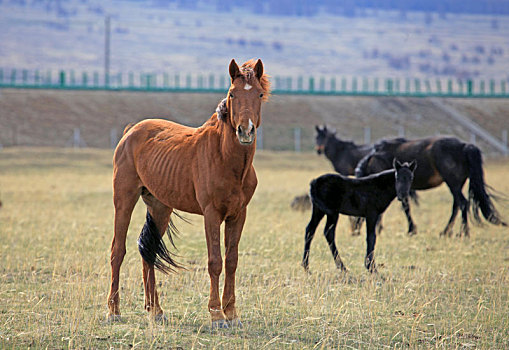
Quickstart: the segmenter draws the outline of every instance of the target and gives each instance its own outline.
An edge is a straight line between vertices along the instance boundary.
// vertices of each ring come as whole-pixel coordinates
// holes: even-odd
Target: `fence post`
[[[73,147],[75,148],[79,148],[80,146],[81,137],[80,134],[80,129],[78,128],[74,128],[73,135]]]
[[[118,142],[117,130],[116,128],[112,128],[110,131],[110,146],[112,149],[116,148],[116,146]]]
[[[505,80],[502,80],[501,83],[501,94],[504,95],[505,95],[506,91],[506,84]]]
[[[364,144],[370,144],[371,142],[371,129],[368,125],[367,127],[364,127]]]
[[[299,76],[297,82],[297,87],[298,91],[302,91],[303,89],[303,77],[301,76]]]
[[[398,137],[404,137],[405,135],[405,130],[404,126],[400,125],[398,127]]]
[[[14,85],[16,84],[16,69],[12,69],[14,70],[11,70],[11,84]]]
[[[314,91],[314,79],[315,78],[311,77],[309,79],[309,91],[312,92]]]
[[[263,127],[261,126],[259,126],[257,130],[256,137],[256,145],[259,150],[263,150]]]
[[[295,152],[301,152],[301,128],[297,127],[295,127],[294,130],[294,138]]]
[[[506,156],[506,158],[509,154],[508,145],[508,130],[506,129],[502,131],[502,142],[504,146],[504,156]]]
[[[65,73],[64,71],[60,71],[59,76],[59,83],[61,87],[64,87],[65,85]]]
[[[0,68],[0,84],[3,84],[4,75],[3,70],[4,69]]]

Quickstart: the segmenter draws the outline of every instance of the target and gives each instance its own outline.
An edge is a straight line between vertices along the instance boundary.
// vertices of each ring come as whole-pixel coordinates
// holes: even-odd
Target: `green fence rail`
[[[354,77],[322,77],[307,76],[291,77],[273,76],[271,80],[274,94],[333,95],[364,96],[398,96],[421,97],[464,97],[509,98],[508,80],[461,79],[443,78],[431,79],[407,78],[403,79]],[[83,72],[77,73],[72,70],[68,71],[0,69],[0,88],[55,89],[100,90],[180,92],[199,92],[224,93],[229,85],[229,79],[227,75],[209,74],[134,73],[132,72],[111,74],[107,77],[97,72]]]

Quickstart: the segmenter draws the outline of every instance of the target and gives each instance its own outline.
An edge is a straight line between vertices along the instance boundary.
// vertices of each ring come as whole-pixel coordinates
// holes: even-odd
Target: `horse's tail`
[[[150,213],[147,210],[146,221],[138,239],[138,249],[144,261],[154,266],[162,272],[167,274],[174,271],[178,268],[182,268],[183,267],[174,260],[174,254],[170,253],[166,246],[160,233]],[[170,223],[167,230],[168,236],[173,247],[175,247],[173,240],[173,236],[178,233],[172,220],[170,218]]]
[[[488,192],[487,186],[484,181],[484,177],[482,165],[482,156],[479,148],[471,144],[466,144],[463,150],[466,157],[469,170],[469,201],[472,208],[473,216],[477,223],[481,221],[479,213],[479,209],[480,209],[485,219],[491,223],[497,225],[507,226],[507,224],[502,220],[491,199],[492,195]]]
[[[127,124],[125,128],[124,127],[123,135],[124,135],[136,124],[134,123],[131,123]]]
[[[375,152],[374,148],[373,150],[361,159],[358,163],[355,169],[355,177],[363,177],[370,174],[367,174],[367,168],[369,161],[371,157]]]

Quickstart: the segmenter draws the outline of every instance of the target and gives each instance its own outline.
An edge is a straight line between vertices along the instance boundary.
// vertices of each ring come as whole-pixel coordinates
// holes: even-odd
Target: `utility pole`
[[[105,37],[104,58],[104,84],[107,88],[109,86],[110,68],[110,38],[111,32],[110,17],[109,15],[105,17]]]

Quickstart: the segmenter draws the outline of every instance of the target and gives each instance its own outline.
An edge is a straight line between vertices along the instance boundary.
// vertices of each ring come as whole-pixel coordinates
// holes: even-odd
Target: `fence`
[[[290,77],[274,76],[272,80],[274,94],[342,95],[357,96],[396,96],[419,97],[456,97],[489,98],[508,98],[507,80],[457,79],[450,79],[441,78],[431,79],[409,78],[403,79],[355,77],[320,77],[308,76]],[[99,72],[82,72],[78,73],[72,70],[68,71],[0,69],[0,88],[59,89],[147,91],[174,92],[199,92],[224,93],[229,85],[229,77],[225,75],[207,74],[133,73],[100,74]]]

